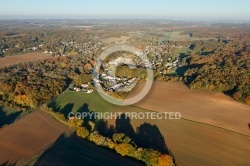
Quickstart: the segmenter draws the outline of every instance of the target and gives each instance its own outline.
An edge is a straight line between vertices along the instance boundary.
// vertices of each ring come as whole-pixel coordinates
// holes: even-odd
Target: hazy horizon
[[[242,0],[237,1],[229,0],[224,0],[218,1],[214,0],[208,1],[202,1],[194,0],[187,2],[183,0],[171,1],[155,0],[157,1],[149,0],[145,0],[131,1],[133,0],[121,1],[110,0],[104,1],[99,0],[91,1],[85,1],[75,0],[69,1],[63,0],[59,2],[46,0],[40,2],[28,0],[24,1],[11,0],[1,2],[1,6],[0,19],[162,19],[185,20],[216,20],[250,20],[250,11],[247,9],[250,5],[250,1]]]

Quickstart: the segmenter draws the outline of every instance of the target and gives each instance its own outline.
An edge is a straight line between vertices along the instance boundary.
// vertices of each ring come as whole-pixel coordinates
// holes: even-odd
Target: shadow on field
[[[101,120],[97,123],[96,128],[100,134],[105,135],[103,136],[111,137],[115,133],[123,133],[130,137],[138,146],[146,148],[150,148],[158,150],[162,153],[168,154],[172,154],[171,153],[165,142],[164,138],[159,129],[156,125],[152,125],[148,123],[144,123],[140,125],[140,126],[136,128],[136,132],[133,128],[130,121],[130,119],[128,116],[127,118],[125,114],[123,114],[118,118],[116,119],[115,126],[110,125],[110,127],[107,122],[108,121]]]
[[[74,134],[67,136],[63,134],[55,141],[56,142],[45,151],[43,153],[37,160],[33,166],[53,166],[57,165],[64,166],[71,166],[75,165],[75,166],[79,165],[88,166],[88,165],[95,166],[103,165],[103,166],[107,165],[107,166],[111,165],[124,166],[130,165],[131,166],[139,166],[144,164],[136,160],[127,157],[123,157],[116,153],[112,150],[108,149],[98,146],[91,142],[87,140],[78,137]]]
[[[84,103],[86,104],[84,104],[79,108],[78,108],[77,112],[81,113],[81,114],[85,112],[85,113],[89,113],[93,112],[89,110],[88,104]],[[83,121],[84,119],[84,126],[86,126],[89,130],[90,125],[89,127],[89,121],[91,120],[89,116],[85,116],[87,117],[84,117]]]
[[[151,148],[157,150],[162,153],[170,155],[174,158],[166,144],[164,138],[159,129],[156,125],[154,125],[147,123],[142,124],[134,130],[131,124],[130,118],[125,115],[126,114],[121,114],[119,118],[117,117],[114,127],[113,125],[109,125],[107,121],[103,119],[99,120],[93,119],[89,116],[94,112],[89,109],[89,105],[85,103],[79,108],[78,108],[77,112],[84,113],[88,113],[86,117],[84,117],[84,126],[90,130],[92,128],[89,124],[90,121],[95,123],[95,129],[103,136],[112,138],[114,133],[123,133],[130,137],[139,147],[147,148]],[[40,161],[44,162],[51,159],[52,161],[55,157],[50,158],[50,153],[52,153],[52,156],[56,154],[57,150],[54,150],[54,152],[50,152],[50,149],[59,149],[59,156],[62,155],[61,159],[68,161],[74,160],[72,155],[63,153],[71,153],[73,154],[78,152],[81,148],[86,149],[83,144],[87,144],[98,148],[103,149],[103,147],[96,146],[89,142],[81,139],[79,141],[77,136],[73,135],[68,138],[61,136],[55,144],[42,155],[37,162],[36,165],[42,165]],[[57,112],[62,112],[67,118],[67,115],[72,109],[74,105],[70,103],[66,105],[62,108],[58,107],[57,103],[53,103],[53,105],[49,105]],[[62,147],[58,147],[57,144],[62,144],[57,142],[63,139],[65,143]],[[77,148],[78,145],[75,144],[74,141],[78,141],[79,145],[79,150]],[[90,164],[93,165],[90,160],[86,165]],[[110,150],[104,149],[106,150],[110,152]],[[98,159],[92,159],[98,161]],[[86,164],[81,164],[84,165]],[[104,164],[99,164],[102,165]]]
[[[164,139],[164,138],[160,132],[158,127],[156,125],[152,125],[148,123],[144,123],[137,127],[136,132],[136,136],[135,140],[138,145],[144,147],[153,148],[151,149],[156,149],[163,153],[169,154],[169,151]]]
[[[9,114],[8,115],[6,111],[5,111],[3,106],[0,106],[0,128],[4,126],[4,125],[8,125],[14,122],[17,118],[17,117],[23,112],[19,111]]]
[[[13,162],[5,161],[7,162],[0,163],[0,166],[15,166],[17,162],[11,163]]]
[[[74,105],[73,103],[69,103],[67,104],[63,107],[60,106],[56,101],[57,100],[55,100],[51,101],[48,105],[48,107],[51,107],[55,112],[59,112],[63,114],[65,117],[65,118],[69,116],[68,115],[72,110],[74,106]]]
[[[165,142],[164,138],[156,125],[152,125],[148,123],[144,123],[137,127],[135,132],[130,122],[130,118],[125,116],[124,114],[123,114],[120,119],[116,119],[115,127],[115,131],[119,133],[121,133],[121,132],[127,135],[132,138],[137,145],[141,147],[156,149],[163,153],[165,153],[169,154],[169,152]]]

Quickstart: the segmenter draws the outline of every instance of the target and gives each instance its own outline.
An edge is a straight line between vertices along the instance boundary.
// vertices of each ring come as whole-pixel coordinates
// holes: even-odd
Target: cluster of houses
[[[168,71],[169,70],[176,67],[180,67],[179,60],[179,58],[176,59],[176,60],[170,63],[171,62],[167,63],[166,64],[165,66],[167,67]]]
[[[85,84],[83,84],[80,86],[74,86],[74,84],[72,84],[69,86],[69,90],[75,91],[78,92],[92,93],[93,91],[93,89],[88,86],[92,83],[89,82]]]
[[[93,82],[94,80],[95,85],[100,86],[101,86],[104,91],[115,92],[128,92],[132,90],[136,85],[136,83],[139,81],[135,78],[129,78],[123,77],[111,76],[105,73],[99,75],[99,79],[95,78],[94,78]]]
[[[139,53],[135,53],[140,57],[132,57],[124,54],[121,56],[120,56],[113,60],[108,62],[109,63],[102,64],[102,65],[105,69],[105,71],[111,71],[112,69],[113,68],[121,64],[125,64],[131,66],[132,68],[137,66],[139,67],[143,67],[153,69],[153,66],[148,59],[143,59],[143,56],[139,56],[143,54],[142,52],[137,52]]]
[[[131,58],[123,57],[119,57],[115,59],[114,60],[109,62],[108,64],[111,65],[116,65],[116,66],[122,63],[125,64],[133,64],[134,63],[132,59]]]

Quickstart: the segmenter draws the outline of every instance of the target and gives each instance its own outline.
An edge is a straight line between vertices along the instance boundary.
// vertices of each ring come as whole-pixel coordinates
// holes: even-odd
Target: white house
[[[82,84],[81,87],[86,88],[88,87],[88,84]]]

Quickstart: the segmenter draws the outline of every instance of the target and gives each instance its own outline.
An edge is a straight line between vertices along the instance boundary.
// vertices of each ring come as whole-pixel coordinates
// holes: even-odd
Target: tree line
[[[143,148],[138,146],[133,142],[131,138],[123,133],[114,133],[112,137],[113,138],[106,137],[102,135],[96,130],[95,123],[89,120],[87,124],[81,119],[75,118],[69,119],[65,118],[64,114],[57,112],[53,111],[53,109],[49,107],[45,104],[41,106],[41,110],[49,114],[62,123],[66,125],[75,129],[77,135],[83,139],[87,139],[92,142],[99,146],[105,147],[111,149],[115,151],[122,156],[127,156],[143,162],[148,166],[172,166],[174,165],[173,158],[170,156],[166,154],[162,153],[157,150],[150,148]]]

